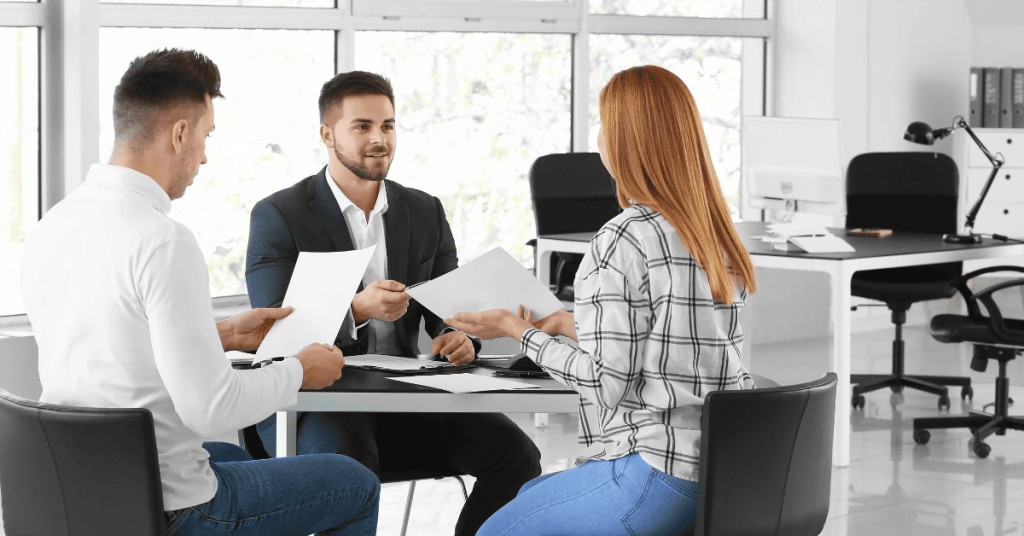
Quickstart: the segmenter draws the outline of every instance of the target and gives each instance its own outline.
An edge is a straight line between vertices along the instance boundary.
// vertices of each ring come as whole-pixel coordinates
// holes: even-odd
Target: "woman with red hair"
[[[488,338],[508,336],[521,340],[522,351],[559,381],[581,393],[580,430],[586,444],[600,444],[593,455],[577,460],[578,467],[538,478],[524,485],[516,498],[488,519],[478,535],[515,535],[686,534],[692,532],[696,515],[702,398],[712,390],[750,388],[754,386],[740,359],[742,336],[737,319],[747,293],[757,290],[753,265],[736,232],[709,155],[697,106],[686,85],[672,73],[657,66],[642,66],[617,73],[600,93],[601,130],[597,141],[602,160],[615,180],[622,212],[595,234],[575,280],[575,314],[560,312],[535,322],[530,314],[515,315],[503,310],[459,314],[445,323],[465,332]],[[578,348],[559,341],[556,334],[577,340]]]

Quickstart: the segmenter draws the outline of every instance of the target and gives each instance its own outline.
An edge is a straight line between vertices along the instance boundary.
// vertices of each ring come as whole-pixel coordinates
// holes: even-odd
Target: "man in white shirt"
[[[328,149],[329,163],[319,172],[258,202],[252,210],[246,268],[247,285],[251,302],[256,307],[280,307],[300,251],[344,251],[378,245],[363,279],[364,288],[351,303],[351,313],[334,341],[347,355],[380,354],[413,357],[420,353],[417,344],[421,323],[432,340],[430,353],[444,356],[456,365],[474,360],[479,343],[450,327],[403,292],[407,286],[436,278],[458,268],[456,245],[439,199],[386,178],[397,146],[394,94],[389,80],[377,74],[355,71],[340,74],[323,85],[319,99],[321,140]],[[297,450],[300,454],[337,453],[351,456],[378,474],[408,470],[457,470],[478,478],[455,527],[455,535],[473,535],[488,517],[513,498],[521,485],[540,474],[539,451],[527,435],[505,415],[474,413],[426,414],[422,413],[303,413],[298,420]],[[274,416],[257,425],[265,447],[273,452],[276,421]]]
[[[38,224],[26,244],[22,270],[24,299],[37,341],[43,402],[86,407],[148,408],[153,413],[168,531],[172,535],[221,533],[252,535],[291,534],[372,535],[376,528],[380,484],[372,473],[347,457],[327,455],[255,462],[236,446],[202,441],[248,426],[295,402],[298,388],[324,388],[340,377],[344,359],[339,348],[314,343],[296,355],[257,370],[233,370],[223,352],[230,350],[255,351],[275,320],[290,313],[290,309],[256,309],[214,324],[207,267],[192,232],[167,216],[172,200],[181,197],[206,160],[205,141],[214,128],[213,97],[221,97],[219,69],[206,56],[192,51],[172,49],[152,52],[133,60],[114,92],[115,148],[108,164],[93,164],[84,184],[51,209]]]

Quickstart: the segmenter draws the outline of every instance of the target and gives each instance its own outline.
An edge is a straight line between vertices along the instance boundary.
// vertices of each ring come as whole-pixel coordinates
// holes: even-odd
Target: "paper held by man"
[[[461,312],[475,313],[495,309],[503,309],[516,313],[520,305],[533,312],[535,318],[543,318],[563,308],[563,304],[546,285],[535,277],[501,247],[497,247],[463,266],[438,278],[406,288],[406,292],[422,305],[441,318],[451,318]]]
[[[295,308],[289,316],[276,321],[259,348],[254,361],[258,362],[276,357],[295,355],[312,342],[332,344],[336,338],[376,246],[364,249],[344,252],[300,252],[281,306]]]

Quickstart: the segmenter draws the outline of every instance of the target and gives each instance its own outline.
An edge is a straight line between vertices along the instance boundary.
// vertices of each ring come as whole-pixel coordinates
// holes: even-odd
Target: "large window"
[[[321,85],[334,74],[334,33],[327,31],[169,29],[106,28],[100,30],[100,111],[101,139],[99,161],[106,162],[113,146],[112,97],[115,86],[132,59],[153,49],[176,46],[200,50],[219,65],[225,99],[214,101],[216,130],[206,144],[208,161],[182,198],[173,202],[171,216],[188,226],[195,234],[209,265],[212,296],[245,295],[244,262],[251,208],[259,199],[317,172],[328,159],[318,136],[319,123],[317,101]]]
[[[24,313],[20,285],[20,266],[25,239],[39,216],[39,91],[38,30],[34,28],[0,28],[0,94],[0,316]]]
[[[526,264],[532,264],[532,250],[524,243],[535,234],[527,175],[531,163],[542,154],[571,151],[571,36],[554,34],[375,32],[358,32],[356,40],[356,67],[390,77],[396,96],[398,147],[389,177],[407,186],[421,189],[441,199],[459,249],[460,262],[464,263],[499,245]]]
[[[396,96],[398,147],[390,178],[438,197],[445,208],[463,264],[499,245],[530,268],[535,260],[526,242],[536,234],[527,174],[535,159],[548,153],[595,151],[599,91],[616,71],[642,64],[662,65],[680,76],[695,96],[717,173],[732,207],[738,205],[741,117],[764,113],[768,43],[776,31],[765,0],[103,0],[73,1],[0,0],[0,220],[0,316],[23,314],[19,273],[23,243],[38,218],[81,184],[91,163],[108,161],[113,144],[112,92],[131,59],[155,49],[173,47],[196,49],[211,57],[221,69],[225,99],[215,101],[217,129],[207,144],[208,161],[182,199],[173,202],[171,214],[194,232],[209,264],[211,292],[221,304],[245,300],[245,256],[251,207],[260,199],[317,172],[329,159],[318,135],[317,97],[322,84],[336,73],[357,69],[379,72],[392,80]]]
[[[702,117],[705,134],[715,169],[730,207],[736,214],[739,199],[740,165],[742,39],[726,37],[692,37],[637,35],[613,35],[591,34],[590,41],[590,129],[588,138],[590,150],[597,151],[596,138],[600,120],[598,104],[600,90],[615,73],[630,67],[640,65],[658,65],[671,71],[682,79],[694,97]]]

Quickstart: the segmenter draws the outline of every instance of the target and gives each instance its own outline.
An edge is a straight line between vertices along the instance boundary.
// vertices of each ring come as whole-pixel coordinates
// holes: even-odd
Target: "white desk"
[[[768,244],[749,238],[765,234],[765,224],[760,222],[745,222],[736,225],[755,267],[822,272],[829,274],[831,281],[831,310],[833,325],[833,370],[840,377],[837,387],[835,433],[833,445],[833,465],[841,467],[849,466],[851,390],[850,380],[851,316],[851,278],[857,271],[983,259],[994,259],[1024,255],[1024,244],[1008,243],[987,239],[979,245],[960,245],[943,243],[941,236],[898,232],[883,238],[845,236],[845,230],[833,229],[834,233],[845,238],[857,251],[852,253],[810,255],[802,252],[773,250]],[[555,251],[582,253],[588,250],[590,237],[595,233],[573,233],[538,237],[537,245],[538,277],[545,282],[550,282],[550,256]]]
[[[552,379],[522,378],[505,378],[539,385],[540,389],[530,389],[464,394],[454,394],[430,388],[387,379],[400,374],[345,368],[341,379],[327,389],[318,391],[300,391],[295,405],[277,413],[277,457],[296,455],[296,422],[297,412],[315,411],[320,412],[392,412],[421,413],[502,413],[533,412],[577,413],[579,401],[577,393]],[[458,371],[490,376],[494,370],[479,367],[472,369]]]

